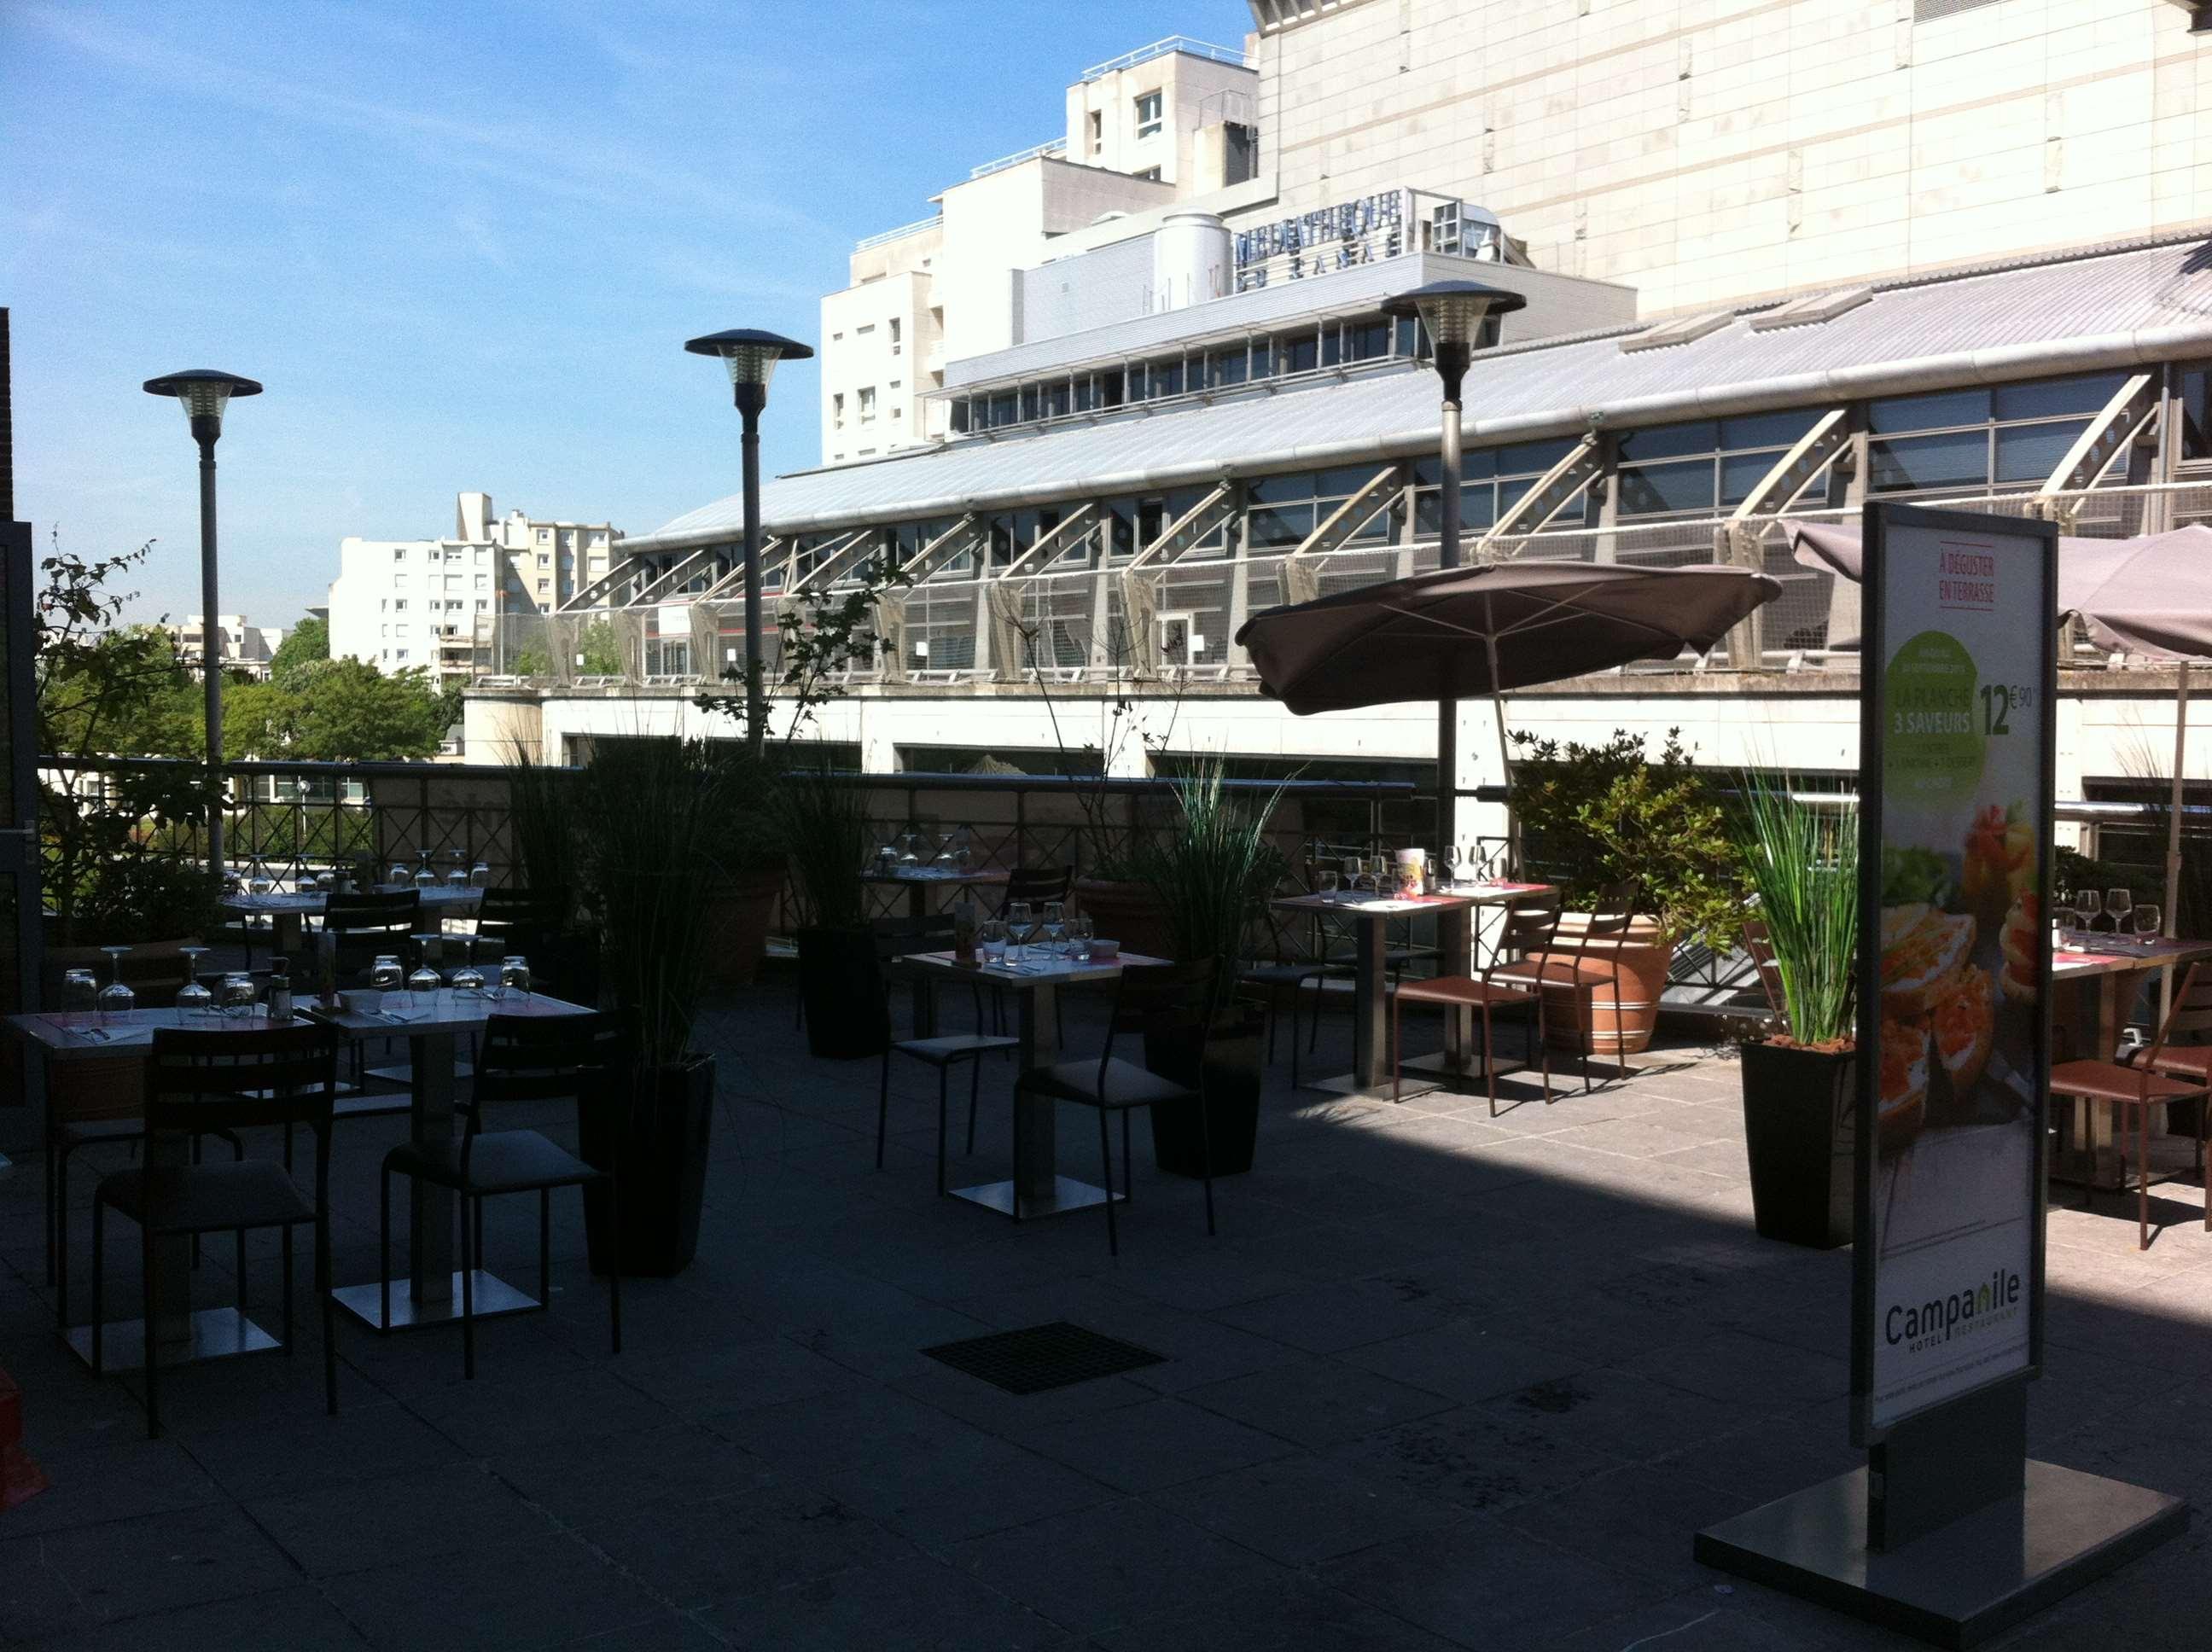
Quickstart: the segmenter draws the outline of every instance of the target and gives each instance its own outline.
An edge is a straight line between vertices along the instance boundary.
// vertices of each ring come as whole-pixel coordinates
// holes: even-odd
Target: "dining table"
[[[2146,977],[2212,958],[2212,942],[2163,937],[2124,937],[2092,931],[2053,951],[2051,957],[2053,1049],[2055,1060],[2076,1056],[2112,1060]],[[2087,1099],[2076,1099],[2056,1118],[2058,1137],[2049,1160],[2052,1181],[2106,1191],[2124,1191],[2124,1163],[2114,1134],[2113,1109],[2095,1108]],[[2154,1144],[2166,1137],[2162,1105],[2149,1121]],[[2110,1178],[2098,1173],[2108,1154],[2112,1166]],[[2191,1138],[2189,1162],[2195,1160]]]
[[[916,920],[928,916],[930,893],[933,889],[969,890],[1006,884],[1010,875],[1005,869],[981,868],[968,870],[939,866],[927,863],[913,865],[895,863],[887,866],[880,863],[862,875],[866,884],[902,888],[907,891],[907,915]]]
[[[0,1023],[46,1064],[112,1060],[137,1050],[149,1053],[156,1031],[167,1029],[259,1033],[272,1024],[259,1009],[248,1017],[206,1010],[157,1008],[115,1012],[75,1011],[9,1015]],[[281,1347],[280,1340],[235,1305],[193,1309],[191,1303],[191,1239],[179,1236],[158,1240],[157,1298],[154,1304],[155,1357],[161,1367],[270,1351]],[[142,1319],[105,1321],[103,1369],[111,1372],[142,1369],[145,1342]],[[142,1160],[149,1169],[186,1164],[191,1157],[191,1140],[181,1133],[161,1132],[144,1140]],[[57,1278],[57,1315],[63,1340],[88,1367],[92,1363],[93,1326],[69,1324],[66,1277]],[[46,1136],[50,1166],[53,1159],[53,1119],[48,1118]],[[51,1208],[49,1224],[66,1224],[68,1211]],[[49,1177],[47,1199],[57,1198],[55,1184]]]
[[[459,1039],[480,1032],[490,1016],[556,1017],[589,1013],[581,1006],[535,993],[510,988],[459,989],[445,986],[434,992],[347,993],[336,1005],[310,1005],[304,1012],[353,1038],[402,1037],[410,1043],[409,1133],[419,1145],[452,1140],[460,1122],[455,1108]],[[383,1313],[383,1291],[378,1280],[338,1287],[332,1294],[337,1305],[379,1333],[398,1332],[453,1321],[460,1317],[461,1278],[455,1263],[456,1224],[464,1213],[452,1190],[408,1178],[408,1274],[391,1281],[389,1319]],[[479,1319],[537,1309],[543,1303],[478,1266],[471,1280],[475,1316]]]
[[[1164,959],[1121,952],[1111,959],[1082,958],[1029,948],[1015,963],[963,960],[948,951],[908,954],[896,960],[896,967],[925,981],[991,983],[1013,993],[1018,1003],[1018,1072],[1048,1066],[1060,1059],[1055,993],[1066,987],[1115,982],[1125,965],[1157,965]],[[1013,1103],[1012,1176],[951,1190],[952,1195],[1021,1221],[1087,1208],[1124,1195],[1059,1173],[1057,1160],[1057,1102],[1049,1096],[1018,1092]]]
[[[1440,975],[1464,975],[1471,971],[1475,916],[1484,908],[1503,908],[1552,893],[1551,884],[1486,880],[1441,885],[1434,893],[1378,893],[1355,890],[1321,891],[1276,897],[1269,903],[1276,910],[1310,917],[1348,919],[1353,932],[1353,1061],[1351,1073],[1316,1082],[1317,1087],[1346,1094],[1372,1093],[1389,1084],[1387,926],[1392,920],[1431,915],[1437,926],[1437,965]],[[1406,1088],[1402,1093],[1419,1094],[1468,1071],[1473,1041],[1470,1015],[1463,1009],[1445,1015],[1445,1048],[1440,1056],[1407,1066],[1432,1076]]]
[[[266,915],[272,920],[274,950],[282,954],[298,951],[307,917],[321,917],[327,908],[328,892],[317,890],[225,893],[219,904],[223,911],[246,918]],[[475,885],[377,884],[373,892],[381,894],[417,892],[426,914],[439,918],[466,916],[481,903],[484,890]]]

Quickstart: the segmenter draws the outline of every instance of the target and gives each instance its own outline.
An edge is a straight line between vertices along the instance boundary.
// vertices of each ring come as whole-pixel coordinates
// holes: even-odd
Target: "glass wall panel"
[[[1620,513],[1629,515],[1713,510],[1715,497],[1715,467],[1711,459],[1701,459],[1668,463],[1622,467],[1618,473]]]
[[[1990,416],[1990,397],[1987,390],[1959,390],[1912,397],[1877,399],[1869,404],[1869,429],[1877,435],[1986,423]]]
[[[1986,428],[1978,428],[1950,434],[1870,442],[1869,487],[1875,491],[1985,485],[1989,472],[1989,439]]]
[[[1994,416],[2000,422],[2100,413],[2125,382],[2125,374],[2114,373],[1998,386],[1994,392]]]
[[[1996,432],[1996,480],[2002,483],[2042,482],[2053,472],[2090,422],[2081,420],[1999,428]]]

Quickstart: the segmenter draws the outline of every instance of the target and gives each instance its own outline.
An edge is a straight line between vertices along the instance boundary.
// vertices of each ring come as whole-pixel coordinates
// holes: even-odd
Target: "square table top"
[[[364,1036],[425,1036],[478,1029],[491,1015],[547,1017],[591,1013],[586,1008],[542,994],[504,992],[495,999],[481,992],[465,993],[443,987],[434,993],[422,994],[396,989],[386,992],[386,1002],[402,1001],[391,1014],[366,1015],[312,1003],[302,1005],[304,1015],[345,1032]]]
[[[225,893],[219,903],[226,910],[252,913],[288,913],[319,914],[326,909],[328,891],[273,891],[266,894]],[[477,886],[428,885],[376,885],[372,892],[379,894],[417,893],[425,906],[465,906],[480,901],[485,890]]]
[[[1275,909],[1320,913],[1340,913],[1371,917],[1392,917],[1460,909],[1516,899],[1529,895],[1547,892],[1549,885],[1460,885],[1449,891],[1421,896],[1380,896],[1362,892],[1340,891],[1276,897],[1269,902]]]
[[[1021,989],[1114,980],[1124,964],[1158,965],[1169,961],[1145,955],[1121,953],[1110,960],[1079,962],[1059,957],[1032,956],[1018,965],[993,964],[957,960],[949,951],[904,955],[896,962],[930,973],[965,980],[981,979],[1012,988]]]
[[[234,1018],[212,1013],[165,1008],[134,1010],[119,1016],[100,1017],[90,1011],[48,1011],[7,1016],[3,1023],[11,1034],[43,1048],[50,1058],[66,1060],[111,1056],[149,1048],[156,1029],[181,1028],[195,1030],[263,1032],[273,1025],[258,1006],[254,1016]]]
[[[2055,951],[2052,956],[2053,978],[2072,979],[2146,971],[2212,958],[2212,941],[2158,938],[2147,941],[2130,941],[2116,944],[2111,937],[2091,934],[2082,951]]]
[[[943,884],[958,886],[1006,883],[1010,875],[1005,869],[984,868],[962,872],[951,870],[939,871],[932,866],[920,865],[911,868],[899,867],[887,872],[872,867],[861,877],[864,883],[897,884]]]

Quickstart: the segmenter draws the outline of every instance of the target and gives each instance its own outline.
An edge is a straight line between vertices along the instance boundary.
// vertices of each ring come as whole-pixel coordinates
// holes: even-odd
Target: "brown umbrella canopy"
[[[2065,536],[2059,539],[2057,605],[2060,616],[2077,616],[2100,648],[2170,660],[2212,659],[2212,527],[2191,525],[2161,533],[2119,539]],[[1796,562],[1804,566],[1857,582],[1862,577],[1861,535],[1857,523],[1830,524],[1785,521]],[[1840,650],[1859,647],[1857,630],[1831,635],[1828,647]]]
[[[1438,571],[1266,610],[1252,616],[1237,635],[1261,673],[1262,690],[1300,715],[1395,702],[1468,698],[1541,684],[1644,659],[1673,658],[1686,647],[1701,653],[1713,647],[1735,623],[1780,592],[1777,580],[1747,570],[1711,566],[1666,568],[1579,562],[1533,560]]]

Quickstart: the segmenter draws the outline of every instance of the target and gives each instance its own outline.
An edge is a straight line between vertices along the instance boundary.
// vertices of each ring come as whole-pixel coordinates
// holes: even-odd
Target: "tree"
[[[270,661],[270,677],[272,682],[286,687],[294,686],[303,668],[315,662],[330,659],[328,625],[324,619],[312,615],[302,617],[283,640]]]
[[[580,658],[579,674],[591,676],[620,676],[623,671],[622,655],[614,625],[611,620],[604,617],[592,621],[584,627],[577,640],[577,652]]]
[[[433,687],[426,670],[418,666],[387,676],[367,662],[349,659],[309,662],[289,690],[284,757],[313,761],[390,761],[429,756],[440,750],[453,717],[453,700]]]

